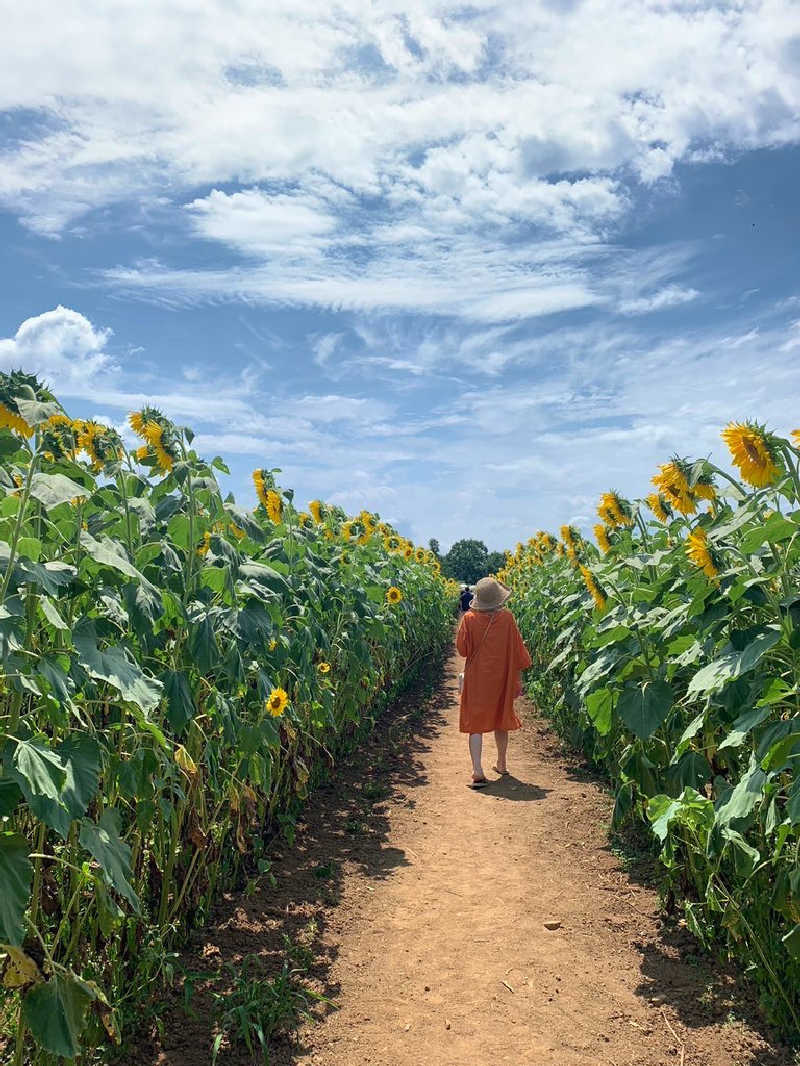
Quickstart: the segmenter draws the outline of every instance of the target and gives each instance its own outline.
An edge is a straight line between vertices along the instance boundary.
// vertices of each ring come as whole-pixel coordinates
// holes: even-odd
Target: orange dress
[[[519,671],[530,667],[532,660],[523,642],[512,613],[507,608],[496,612],[478,612],[470,610],[464,615],[457,634],[456,643],[457,650],[466,660],[460,704],[460,731],[467,733],[483,733],[495,730],[514,730],[520,728],[521,722],[514,710],[514,694],[519,678]]]

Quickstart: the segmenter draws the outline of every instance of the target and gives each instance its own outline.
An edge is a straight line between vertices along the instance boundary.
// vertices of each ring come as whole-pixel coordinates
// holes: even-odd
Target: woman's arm
[[[467,622],[467,615],[465,614],[460,623],[456,639],[456,647],[459,654],[466,658],[469,656],[470,647],[469,630]]]

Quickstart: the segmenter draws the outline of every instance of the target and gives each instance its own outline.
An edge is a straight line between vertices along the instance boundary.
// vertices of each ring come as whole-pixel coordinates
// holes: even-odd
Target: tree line
[[[496,573],[504,566],[505,557],[503,552],[489,551],[483,541],[474,539],[462,539],[454,543],[446,554],[441,555],[439,543],[435,538],[429,541],[430,548],[440,560],[443,573],[447,576],[465,584],[471,585],[487,575]]]

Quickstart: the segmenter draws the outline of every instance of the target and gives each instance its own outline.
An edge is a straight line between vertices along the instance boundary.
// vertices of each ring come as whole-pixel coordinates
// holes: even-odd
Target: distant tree
[[[505,564],[505,552],[493,551],[488,553],[487,564],[489,574],[495,574],[503,568]]]
[[[488,550],[485,544],[481,541],[473,539],[463,539],[454,543],[443,559],[442,563],[445,574],[463,583],[472,585],[480,579],[488,574]]]
[[[431,538],[429,541],[429,549],[437,558],[441,558],[440,547],[439,541],[435,538]]]

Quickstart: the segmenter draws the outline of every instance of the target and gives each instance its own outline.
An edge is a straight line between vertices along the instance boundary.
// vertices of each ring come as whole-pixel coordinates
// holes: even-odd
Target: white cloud
[[[162,301],[228,297],[359,309],[420,308],[490,321],[585,306],[597,298],[576,276],[513,282],[503,264],[507,256],[534,271],[520,256],[521,243],[560,240],[577,247],[604,240],[630,206],[633,187],[665,180],[679,163],[718,159],[745,148],[776,146],[800,140],[800,65],[797,60],[800,25],[796,5],[780,0],[743,0],[736,4],[596,0],[570,5],[481,0],[466,9],[454,0],[391,0],[373,5],[347,0],[328,10],[309,0],[243,0],[233,8],[219,0],[199,0],[192,7],[132,5],[123,0],[68,13],[43,0],[8,13],[0,49],[0,109],[24,109],[25,132],[0,156],[0,201],[40,233],[56,236],[96,208],[119,202],[156,205],[162,220],[188,218],[192,231],[249,257],[255,270],[120,270],[108,276],[131,291],[159,291]]]
[[[651,295],[629,300],[623,300],[619,306],[619,310],[625,315],[635,315],[648,313],[682,305],[696,300],[701,294],[695,289],[673,285],[666,287]]]
[[[59,305],[54,310],[26,319],[19,327],[14,337],[0,339],[0,370],[22,369],[37,375],[64,396],[79,396],[92,395],[96,380],[118,369],[115,361],[104,351],[112,330],[95,328],[87,318],[78,312]]]

